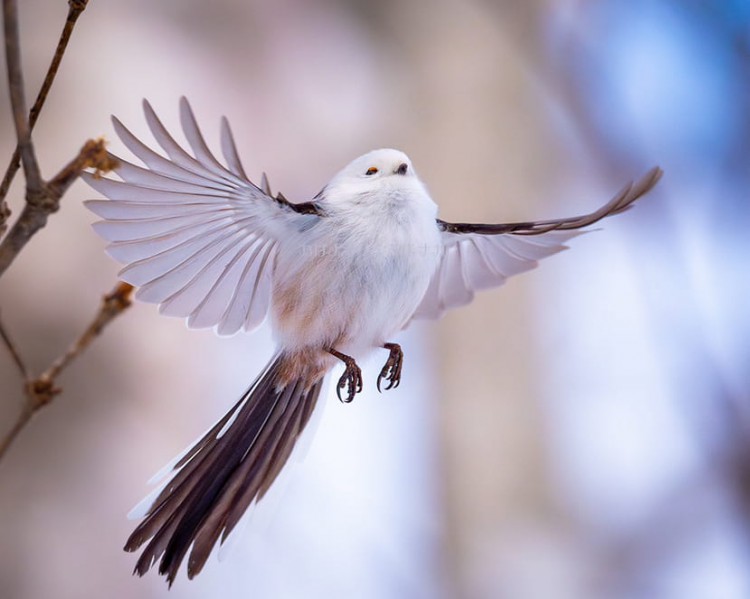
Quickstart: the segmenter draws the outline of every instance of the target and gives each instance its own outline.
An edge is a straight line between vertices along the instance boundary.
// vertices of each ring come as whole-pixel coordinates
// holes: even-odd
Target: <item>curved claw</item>
[[[340,401],[347,403],[351,402],[356,394],[357,393],[362,391],[362,376],[359,367],[355,364],[353,369],[347,368],[344,374],[340,378],[337,387],[337,395]],[[347,390],[347,394],[346,399],[342,397],[341,392],[345,387]]]
[[[386,390],[399,387],[403,361],[403,353],[400,346],[394,343],[387,343],[383,347],[390,350],[390,354],[377,379],[377,390],[382,393],[381,387],[381,383],[384,378],[388,382],[385,387]]]
[[[340,353],[330,350],[328,351],[343,361],[345,365],[345,371],[339,379],[336,390],[339,400],[345,403],[350,403],[356,394],[362,391],[363,387],[363,380],[361,370],[353,359]],[[346,388],[346,398],[342,397],[342,390]]]

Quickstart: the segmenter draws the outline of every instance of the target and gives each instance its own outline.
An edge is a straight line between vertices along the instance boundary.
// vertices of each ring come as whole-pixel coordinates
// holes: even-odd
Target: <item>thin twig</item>
[[[2,458],[20,433],[28,424],[35,411],[32,407],[31,401],[26,400],[23,405],[22,410],[12,428],[0,442],[0,460]]]
[[[120,282],[109,294],[105,296],[99,311],[95,318],[80,337],[70,347],[65,354],[59,357],[38,379],[53,381],[74,359],[79,356],[114,318],[124,311],[131,305],[132,299],[133,286],[127,283]]]
[[[7,69],[11,104],[19,149],[26,180],[27,198],[38,195],[42,190],[44,184],[36,158],[31,138],[31,134],[27,116],[21,60],[20,42],[18,22],[18,13],[16,0],[3,0],[4,31]]]
[[[16,347],[5,328],[1,318],[0,321],[0,337],[6,346],[14,362],[18,368],[20,373],[24,380],[28,380],[30,376],[28,369]]]
[[[80,151],[77,157],[62,169],[50,182],[45,184],[39,193],[27,197],[27,202],[21,214],[0,244],[0,277],[25,245],[38,230],[45,226],[48,216],[58,210],[62,195],[85,168],[93,168],[100,172],[106,172],[116,167],[117,163],[106,151],[104,141],[100,139],[87,141]]]
[[[29,129],[33,130],[55,78],[77,20],[86,7],[88,0],[69,0],[69,11],[54,54],[43,83],[29,114]],[[11,183],[20,165],[20,145],[17,145],[0,186],[0,238],[7,227],[6,222],[10,215],[10,211],[5,200]]]
[[[122,282],[117,284],[111,292],[104,297],[101,305],[94,319],[83,333],[62,356],[53,362],[45,372],[35,379],[26,378],[24,385],[25,400],[21,411],[16,422],[10,431],[0,441],[0,461],[7,451],[19,434],[28,424],[35,413],[52,401],[55,396],[60,393],[61,389],[55,386],[56,378],[91,344],[93,340],[101,334],[104,328],[131,305],[133,289],[131,285]]]

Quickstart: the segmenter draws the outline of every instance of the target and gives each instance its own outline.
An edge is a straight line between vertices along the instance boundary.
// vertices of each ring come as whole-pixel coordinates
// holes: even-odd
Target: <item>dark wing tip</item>
[[[651,190],[660,180],[664,176],[664,171],[658,166],[654,166],[637,181],[633,185],[634,190],[639,196],[644,194]]]
[[[631,182],[626,185],[608,202],[595,211],[582,216],[550,220],[495,224],[461,223],[451,223],[437,219],[436,223],[440,231],[444,232],[462,234],[471,233],[487,235],[509,234],[520,235],[537,235],[556,230],[575,230],[591,225],[609,216],[623,212],[631,207],[634,202],[647,193],[655,186],[663,175],[661,167],[655,166],[635,182]]]
[[[655,166],[646,173],[639,179],[634,182],[630,182],[611,202],[601,209],[605,213],[599,218],[623,212],[631,207],[634,202],[653,189],[663,175],[663,171],[660,167]]]
[[[264,171],[262,174],[260,188],[264,193],[270,197],[274,197],[273,196],[271,189],[269,180],[267,175]]]

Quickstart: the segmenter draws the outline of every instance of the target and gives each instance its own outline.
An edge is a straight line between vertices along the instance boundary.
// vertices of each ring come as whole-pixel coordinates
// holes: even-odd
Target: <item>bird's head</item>
[[[391,149],[378,149],[367,153],[357,158],[347,165],[338,175],[349,179],[367,181],[381,181],[385,178],[395,176],[413,176],[414,172],[408,156],[399,150]]]
[[[332,202],[340,202],[359,197],[392,192],[406,191],[411,188],[417,187],[422,188],[422,184],[417,177],[408,156],[399,150],[391,149],[378,149],[367,153],[355,159],[335,175],[326,187],[324,193],[327,199]]]

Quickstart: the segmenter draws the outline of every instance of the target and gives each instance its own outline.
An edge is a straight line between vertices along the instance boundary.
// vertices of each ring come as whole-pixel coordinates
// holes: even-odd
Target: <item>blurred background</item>
[[[177,98],[188,96],[209,142],[217,151],[219,117],[230,118],[247,172],[258,180],[262,171],[291,199],[305,202],[348,160],[374,147],[398,147],[408,153],[447,220],[498,222],[567,216],[590,211],[656,163],[667,173],[656,190],[627,214],[605,221],[598,232],[573,240],[572,248],[440,321],[415,325],[401,337],[407,359],[401,388],[379,396],[373,386],[385,352],[365,364],[366,390],[352,404],[342,405],[331,394],[304,461],[292,468],[221,564],[214,559],[194,582],[180,575],[168,597],[559,598],[739,599],[750,596],[750,240],[750,3],[744,0],[581,0],[396,2],[189,0],[92,2],[81,18],[34,137],[44,176],[51,177],[89,137],[106,135],[114,152],[125,153],[108,122],[111,113],[148,139],[139,101],[147,96],[170,129],[178,128]],[[0,596],[4,598],[167,597],[167,586],[151,571],[143,580],[130,576],[136,557],[120,550],[133,526],[124,515],[148,491],[145,481],[232,405],[274,351],[269,330],[223,339],[158,315],[155,306],[137,304],[58,380],[65,392],[35,418],[0,465]],[[106,256],[81,201],[95,195],[80,182],[63,198],[62,209],[29,245],[0,282],[3,320],[31,368],[40,373],[81,332],[116,281],[117,265]],[[66,2],[26,0],[20,4],[27,98],[35,97],[65,18]],[[0,352],[1,432],[11,427],[22,401],[18,375],[4,349]],[[9,157],[15,144],[7,94],[0,95],[0,155]],[[8,196],[16,215],[23,204],[20,176]]]

